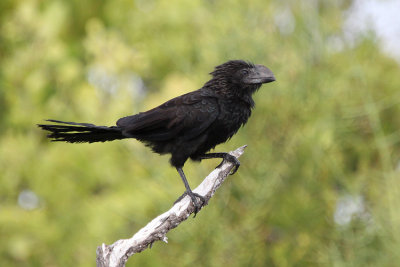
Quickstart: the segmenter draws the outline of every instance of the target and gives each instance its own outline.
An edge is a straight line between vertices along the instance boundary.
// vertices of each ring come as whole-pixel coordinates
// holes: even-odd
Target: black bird
[[[55,120],[47,120],[57,124],[38,124],[41,128],[50,132],[48,136],[53,141],[62,141],[72,143],[83,143],[102,142],[128,138],[133,138],[142,142],[157,154],[171,154],[170,162],[177,170],[186,188],[185,194],[190,196],[194,205],[196,215],[203,204],[198,203],[196,197],[199,197],[204,203],[204,198],[192,192],[182,169],[188,158],[199,161],[203,159],[220,158],[232,162],[235,166],[232,174],[236,172],[241,163],[236,158],[227,153],[206,153],[211,149],[231,138],[248,119],[255,104],[251,95],[260,88],[262,84],[276,81],[273,72],[263,65],[256,65],[240,60],[232,60],[216,67],[214,71],[210,73],[212,77],[203,87],[195,91],[179,96],[168,101],[163,104],[148,111],[121,118],[116,122],[116,126],[107,127],[84,123],[66,122]]]

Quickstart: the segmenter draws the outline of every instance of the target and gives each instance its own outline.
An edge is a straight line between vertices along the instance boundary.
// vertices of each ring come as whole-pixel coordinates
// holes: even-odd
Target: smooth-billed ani
[[[158,154],[171,154],[170,162],[177,170],[186,188],[186,193],[191,197],[195,210],[195,215],[203,204],[198,203],[196,196],[203,201],[203,197],[192,192],[182,169],[187,159],[198,160],[213,158],[222,158],[235,164],[234,173],[241,163],[234,157],[227,153],[206,153],[217,145],[226,141],[234,135],[242,125],[246,123],[254,106],[252,95],[262,84],[276,81],[273,72],[263,65],[256,65],[240,60],[232,60],[216,67],[214,71],[210,73],[212,77],[203,87],[195,91],[179,96],[168,101],[163,104],[148,111],[121,118],[116,122],[116,126],[107,127],[84,123],[66,122],[55,120],[47,120],[56,124],[38,124],[41,128],[50,132],[48,136],[53,141],[62,141],[72,143],[83,143],[102,142],[128,138],[133,138],[142,142]]]

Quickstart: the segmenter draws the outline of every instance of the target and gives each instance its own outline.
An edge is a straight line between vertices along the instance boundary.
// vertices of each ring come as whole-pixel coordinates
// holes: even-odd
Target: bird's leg
[[[187,195],[189,195],[193,203],[195,209],[194,212],[194,217],[195,217],[197,213],[198,213],[205,202],[206,201],[204,197],[196,193],[192,192],[189,185],[182,168],[178,167],[176,168],[185,186],[186,190],[186,192],[175,201],[175,203],[179,202],[181,199]],[[202,202],[203,203],[199,204],[196,197],[198,197]]]
[[[217,158],[221,158],[225,160],[234,164],[234,168],[230,175],[233,175],[237,171],[240,165],[240,161],[235,157],[228,153],[222,152],[224,153],[209,153],[199,156],[199,159],[206,159]],[[220,167],[224,161],[222,161],[216,168]]]

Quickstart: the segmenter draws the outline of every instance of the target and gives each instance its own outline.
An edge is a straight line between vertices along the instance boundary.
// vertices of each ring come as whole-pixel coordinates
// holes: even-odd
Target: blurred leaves
[[[400,237],[399,187],[400,107],[398,64],[380,52],[372,35],[366,36],[355,45],[347,43],[342,33],[343,15],[351,1],[246,1],[143,1],[42,1],[36,0],[14,1],[3,0],[0,4],[0,234],[0,266],[94,266],[96,246],[130,236],[156,215],[168,208],[184,189],[175,170],[168,165],[168,157],[155,155],[137,141],[127,140],[109,143],[73,145],[49,142],[35,125],[48,118],[113,125],[117,118],[151,108],[173,97],[201,87],[213,67],[229,59],[243,59],[266,65],[274,71],[278,81],[262,87],[255,97],[257,106],[247,125],[228,143],[217,147],[217,151],[228,151],[246,143],[249,147],[241,160],[242,166],[237,174],[227,181],[208,206],[196,217],[169,234],[169,244],[158,243],[151,249],[132,257],[127,266],[223,266],[390,266],[399,261]],[[219,161],[209,160],[199,164],[187,162],[185,171],[193,188]],[[23,192],[29,192],[37,202],[33,209],[17,204]],[[348,216],[339,223],[334,219],[339,216]]]

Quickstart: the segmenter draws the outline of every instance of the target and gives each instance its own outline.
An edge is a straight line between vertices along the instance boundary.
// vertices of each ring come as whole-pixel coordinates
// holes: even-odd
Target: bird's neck
[[[252,97],[252,95],[249,94],[242,96],[240,99],[248,105],[251,109],[255,107],[255,103]]]
[[[252,94],[261,86],[253,86],[250,88],[245,88],[237,86],[234,86],[231,84],[220,81],[219,85],[214,83],[210,84],[206,84],[204,87],[212,92],[212,94],[217,96],[220,98],[232,101],[239,102],[243,103],[250,108],[254,108],[255,104],[254,99],[253,101]]]

